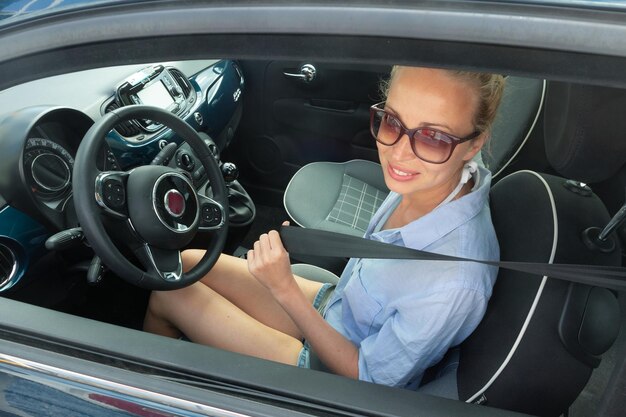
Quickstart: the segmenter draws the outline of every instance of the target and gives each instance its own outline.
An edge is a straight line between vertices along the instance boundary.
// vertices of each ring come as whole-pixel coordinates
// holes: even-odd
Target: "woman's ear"
[[[467,151],[463,158],[464,161],[468,161],[472,159],[482,148],[486,142],[489,136],[489,135],[486,131],[479,136],[469,142],[470,146]]]

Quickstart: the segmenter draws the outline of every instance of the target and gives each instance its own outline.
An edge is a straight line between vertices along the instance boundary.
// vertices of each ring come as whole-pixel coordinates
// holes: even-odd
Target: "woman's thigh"
[[[297,363],[302,344],[299,340],[260,322],[247,314],[218,293],[207,286],[200,283],[196,283],[188,287],[179,290],[164,292],[153,292],[151,301],[158,304],[157,314],[164,317],[192,341],[222,349],[293,365]]]
[[[246,313],[260,322],[281,332],[292,336],[297,339],[302,339],[302,334],[293,321],[274,298],[271,293],[250,274],[246,260],[223,254],[209,273],[201,279],[201,282],[215,291]],[[295,276],[296,281],[308,300],[312,304],[314,299],[323,284]],[[188,270],[198,262],[205,252],[201,250],[190,250],[183,252],[184,269]]]

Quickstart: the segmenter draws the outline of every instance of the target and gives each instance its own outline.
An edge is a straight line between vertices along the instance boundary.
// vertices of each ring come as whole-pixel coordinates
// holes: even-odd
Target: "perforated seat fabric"
[[[344,163],[316,162],[306,165],[296,173],[285,190],[284,205],[286,210],[295,223],[303,227],[333,231],[362,237],[373,214],[389,192],[385,184],[380,164],[363,160],[353,160]],[[491,142],[486,151],[481,156],[485,166],[495,174],[499,173],[518,152],[534,130],[542,106],[545,90],[544,80],[515,77],[508,77],[499,111],[493,125]]]

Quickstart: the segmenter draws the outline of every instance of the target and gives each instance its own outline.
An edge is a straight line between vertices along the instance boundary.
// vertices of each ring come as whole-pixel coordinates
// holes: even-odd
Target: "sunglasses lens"
[[[417,157],[427,162],[436,163],[444,163],[450,156],[454,147],[454,139],[446,134],[433,129],[425,128],[406,130],[399,119],[393,115],[388,113],[381,109],[376,108],[372,108],[371,119],[371,132],[375,139],[379,142],[386,145],[394,145],[404,133],[409,134],[413,132],[410,142],[414,153]]]
[[[402,131],[400,121],[395,117],[380,110],[375,110],[372,116],[371,129],[372,133],[376,140],[384,144],[390,145],[396,142]]]
[[[445,161],[450,155],[452,147],[452,139],[438,131],[427,129],[422,129],[414,132],[412,143],[415,154],[422,159],[429,162],[438,163]]]

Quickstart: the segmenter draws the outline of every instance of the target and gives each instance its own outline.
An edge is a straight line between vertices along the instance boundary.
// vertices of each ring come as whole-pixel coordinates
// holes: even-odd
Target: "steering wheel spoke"
[[[198,197],[200,209],[200,217],[199,230],[206,231],[216,230],[221,228],[226,224],[227,214],[223,206],[211,198],[198,193]]]
[[[158,276],[163,280],[167,282],[176,282],[180,281],[183,275],[183,266],[180,251],[163,249],[147,244],[143,244],[135,249],[135,254],[141,263],[149,274]]]
[[[98,174],[95,181],[95,198],[99,206],[106,214],[118,219],[124,220],[128,218],[127,191],[126,193],[127,185],[128,173],[123,171],[105,171]]]

